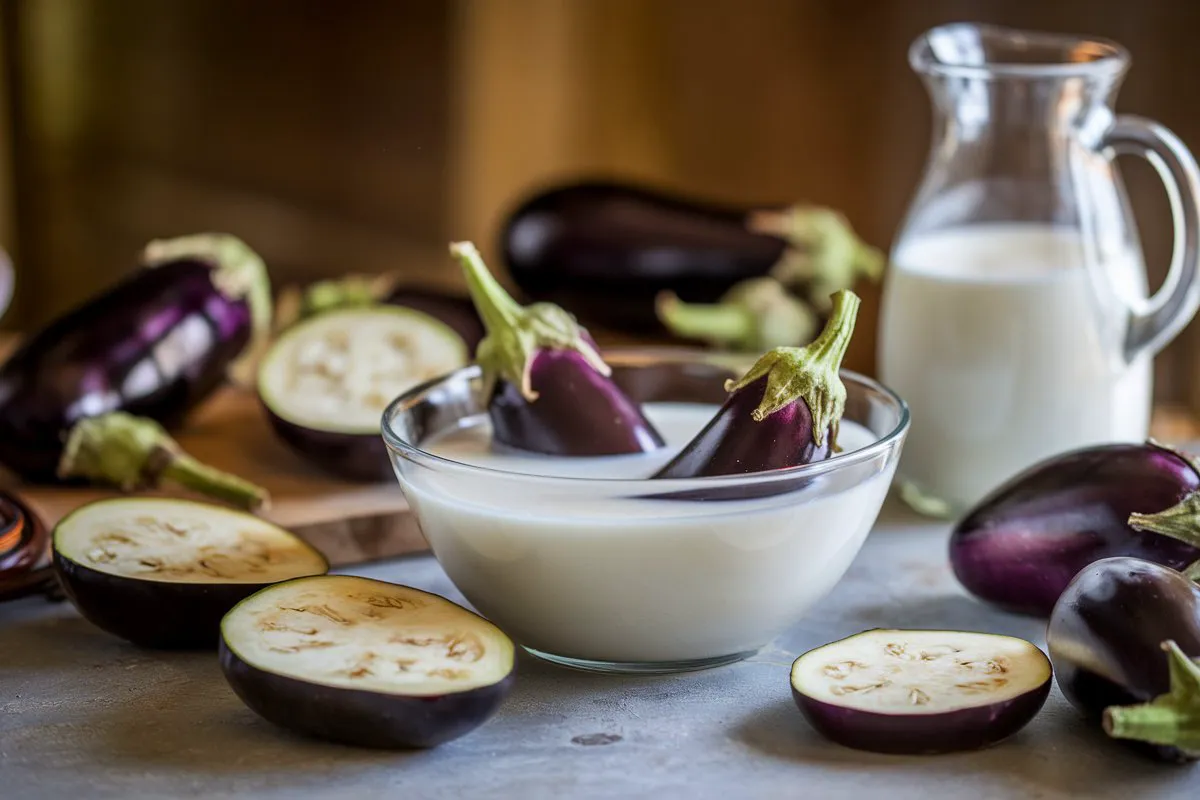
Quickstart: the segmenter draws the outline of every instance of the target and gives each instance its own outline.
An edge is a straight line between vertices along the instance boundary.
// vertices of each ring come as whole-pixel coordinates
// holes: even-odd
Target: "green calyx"
[[[572,350],[582,355],[587,364],[601,374],[607,376],[611,374],[611,370],[593,346],[585,339],[583,330],[573,316],[558,306],[548,303],[537,303],[526,306],[519,305],[490,273],[476,247],[471,242],[455,242],[450,245],[450,254],[461,264],[473,302],[486,328],[486,335],[477,348],[476,361],[483,370],[485,396],[490,395],[495,380],[503,379],[517,387],[525,399],[532,402],[539,396],[531,387],[530,367],[538,350]]]
[[[805,401],[812,417],[813,440],[818,446],[823,443],[824,431],[831,430],[831,449],[838,450],[837,437],[846,401],[846,389],[839,376],[839,370],[852,336],[861,299],[849,289],[834,294],[831,302],[832,313],[824,329],[816,339],[804,347],[777,347],[763,355],[739,381],[726,381],[726,391],[735,392],[766,375],[767,383],[760,405],[752,412],[752,419],[760,422],[773,413],[798,400]]]
[[[150,267],[177,260],[191,258],[213,264],[212,280],[217,289],[227,297],[246,300],[250,308],[253,327],[253,336],[245,351],[230,369],[247,376],[269,343],[272,323],[272,302],[269,276],[263,259],[244,242],[233,235],[221,233],[204,233],[152,241],[145,246],[142,256],[143,265]]]
[[[656,299],[656,312],[659,319],[668,330],[677,335],[743,351],[759,351],[779,346],[794,346],[811,338],[817,326],[817,317],[808,305],[794,296],[775,278],[764,276],[743,281],[733,287],[715,304],[695,304],[683,302],[674,293],[664,292]]]
[[[1174,641],[1167,640],[1162,646],[1167,654],[1170,673],[1170,691],[1145,704],[1105,708],[1103,716],[1103,726],[1106,733],[1113,738],[1135,740],[1157,745],[1176,747],[1191,755],[1200,755],[1200,665],[1185,654]]]
[[[1183,542],[1193,547],[1200,548],[1200,491],[1190,494],[1174,506],[1153,514],[1132,513],[1126,523],[1135,530],[1158,533]]]
[[[78,421],[70,431],[57,471],[60,478],[82,478],[92,482],[115,486],[123,491],[156,488],[169,481],[198,492],[254,511],[269,503],[267,491],[239,477],[213,468],[186,454],[160,424],[153,420],[120,412],[112,412]]]
[[[784,210],[756,212],[749,217],[748,226],[752,231],[783,238],[789,245],[769,273],[787,287],[806,287],[806,299],[820,312],[827,312],[829,297],[842,289],[851,289],[860,276],[875,282],[882,276],[885,260],[883,253],[859,238],[844,215],[826,207],[806,205],[797,205]]]

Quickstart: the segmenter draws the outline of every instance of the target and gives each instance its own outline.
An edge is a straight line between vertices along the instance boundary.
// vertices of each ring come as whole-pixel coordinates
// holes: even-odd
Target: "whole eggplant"
[[[374,276],[350,275],[314,283],[302,291],[290,286],[281,294],[276,313],[276,328],[282,330],[301,320],[329,309],[369,305],[380,303],[410,308],[427,314],[450,326],[464,341],[472,353],[485,335],[483,323],[468,296],[421,285],[404,283],[394,273]]]
[[[100,418],[117,412],[170,426],[178,424],[188,412],[213,392],[242,358],[250,358],[270,331],[269,281],[262,260],[240,240],[226,234],[203,234],[150,243],[145,249],[141,268],[90,300],[57,319],[25,341],[0,368],[0,462],[27,481],[50,482],[80,477],[104,481],[104,475],[81,475],[62,459],[75,429],[82,420]],[[93,429],[90,444],[104,449],[95,437],[103,434],[126,435],[130,427],[120,424]]]
[[[960,583],[976,597],[1012,611],[1046,617],[1074,576],[1089,563],[1111,556],[1136,556],[1180,570],[1200,558],[1200,532],[1170,523],[1182,509],[1176,506],[1200,488],[1200,473],[1187,456],[1153,442],[1142,444],[1111,444],[1080,449],[1049,458],[1025,470],[991,493],[955,525],[949,541],[950,563]]]
[[[776,348],[763,355],[739,381],[727,381],[726,388],[731,394],[710,422],[672,460],[651,477],[658,478],[683,478],[750,473],[787,468],[823,460],[836,451],[838,430],[846,400],[846,389],[839,376],[840,365],[852,336],[860,300],[853,292],[844,289],[833,297],[833,313],[820,336],[804,348]]]
[[[561,303],[589,322],[637,332],[661,330],[655,307],[656,298],[666,291],[692,303],[715,303],[736,284],[772,273],[820,307],[834,291],[850,287],[857,274],[879,277],[882,254],[858,241],[839,214],[819,207],[778,205],[752,209],[722,205],[634,183],[586,180],[559,185],[539,192],[520,203],[506,218],[501,235],[501,249],[507,268],[520,289],[533,299]]]
[[[494,441],[512,448],[545,454],[570,456],[622,454],[651,451],[663,447],[665,441],[635,402],[617,386],[592,337],[565,310],[545,302],[522,308],[489,273],[474,245],[464,242],[451,244],[451,254],[461,262],[476,307],[486,326],[487,335],[477,349],[476,360],[483,370]]]
[[[1101,559],[1084,568],[1071,582],[1053,608],[1047,632],[1048,649],[1059,686],[1068,700],[1088,717],[1103,724],[1108,733],[1154,759],[1172,762],[1193,761],[1200,755],[1200,670],[1189,660],[1200,657],[1200,587],[1176,570],[1139,558],[1117,557]]]

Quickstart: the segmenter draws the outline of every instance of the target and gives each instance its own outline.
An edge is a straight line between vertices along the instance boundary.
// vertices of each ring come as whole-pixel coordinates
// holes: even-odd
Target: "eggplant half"
[[[793,698],[808,722],[820,733],[834,742],[856,749],[892,754],[933,754],[980,749],[997,743],[1021,730],[1040,712],[1050,692],[1052,667],[1044,652],[1026,640],[1001,635],[955,631],[874,629],[810,650],[795,660],[790,673]]]
[[[615,455],[653,451],[666,445],[663,438],[640,408],[612,379],[612,369],[605,363],[593,338],[566,310],[548,303],[520,306],[490,273],[474,245],[468,242],[451,243],[450,254],[459,261],[474,302],[488,332],[475,353],[483,373],[484,393],[495,442],[511,448],[550,455],[567,456]]]
[[[470,356],[461,337],[437,319],[412,309],[383,305],[373,305],[330,310],[300,322],[284,332],[265,355],[259,367],[258,393],[275,433],[297,453],[325,471],[347,480],[365,482],[391,480],[392,469],[380,431],[382,414],[389,403],[409,388],[467,364]]]
[[[832,292],[851,287],[860,274],[877,280],[884,262],[880,252],[858,240],[842,216],[828,209],[804,205],[749,208],[718,204],[644,185],[611,181],[576,181],[539,190],[507,214],[500,238],[504,261],[517,286],[531,299],[562,304],[587,322],[639,333],[661,330],[655,300],[670,295],[692,303],[716,304],[735,285],[771,274],[821,311]],[[679,329],[682,335],[692,336],[692,330]]]
[[[987,496],[955,525],[949,541],[950,563],[959,582],[977,598],[1015,612],[1047,617],[1074,576],[1089,564],[1107,557],[1134,556],[1182,570],[1200,558],[1200,498],[1185,506],[1184,501],[1200,489],[1200,473],[1188,456],[1150,441],[1145,444],[1111,444],[1080,449],[1051,457],[1023,471]]]
[[[403,586],[360,577],[328,576],[289,581],[265,589],[238,604],[221,622],[220,664],[230,685],[246,705],[269,722],[308,736],[354,745],[381,748],[427,748],[458,738],[480,726],[495,713],[515,682],[514,643],[489,621],[439,596]]]
[[[1184,763],[1200,758],[1200,670],[1192,660],[1200,657],[1200,587],[1176,570],[1139,558],[1119,557],[1102,559],[1084,568],[1063,592],[1051,614],[1047,634],[1048,647],[1060,689],[1071,704],[1135,750],[1157,761]]]
[[[81,507],[62,519],[52,533],[52,564],[68,597],[85,618],[107,632],[141,646],[160,648],[214,648],[222,616],[241,600],[269,584],[302,576],[325,574],[330,566],[322,554],[297,536],[258,517],[220,506],[175,499],[135,497],[100,500]]]
[[[222,234],[205,234],[153,242],[145,248],[142,268],[26,339],[0,369],[0,463],[30,482],[88,481],[127,484],[127,477],[83,473],[64,454],[80,421],[118,413],[149,419],[168,428],[176,425],[254,352],[269,333],[271,308],[267,274],[261,258],[237,238]],[[91,436],[109,436],[110,426],[98,425]]]

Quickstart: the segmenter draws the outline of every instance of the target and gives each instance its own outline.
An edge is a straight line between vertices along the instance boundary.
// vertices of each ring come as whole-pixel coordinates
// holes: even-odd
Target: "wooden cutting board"
[[[189,454],[221,469],[233,472],[266,488],[271,493],[271,506],[260,514],[300,535],[323,551],[335,566],[357,563],[426,550],[427,545],[395,479],[371,485],[339,481],[298,457],[275,437],[255,396],[246,390],[230,387],[223,389],[194,412],[185,428],[175,432],[176,439]],[[30,486],[11,481],[52,527],[62,516],[88,501],[119,495],[115,492],[93,489]],[[170,489],[146,494],[196,497],[185,490]]]

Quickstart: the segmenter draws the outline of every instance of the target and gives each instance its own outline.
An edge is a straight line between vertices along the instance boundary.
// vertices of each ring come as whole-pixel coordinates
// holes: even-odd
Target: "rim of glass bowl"
[[[431,389],[458,376],[467,381],[481,373],[479,365],[470,364],[412,387],[392,401],[384,411],[381,428],[383,438],[388,448],[419,464],[485,477],[515,481],[535,481],[541,484],[552,483],[561,487],[595,487],[618,488],[624,485],[645,488],[650,478],[614,478],[574,477],[518,472],[474,465],[436,455],[402,439],[392,429],[393,420],[420,400]],[[882,383],[854,371],[842,369],[840,374],[888,398],[899,410],[899,420],[892,430],[865,447],[815,463],[766,472],[734,475],[663,479],[655,479],[654,485],[674,488],[697,487],[719,487],[766,484],[802,477],[816,476],[872,460],[890,448],[893,442],[902,436],[910,424],[909,406],[901,397]],[[721,365],[723,361],[733,369],[753,362],[754,356],[746,354],[729,354],[682,347],[627,347],[606,349],[602,352],[606,359],[621,360],[635,366],[638,360],[653,363],[668,360],[677,362]]]

